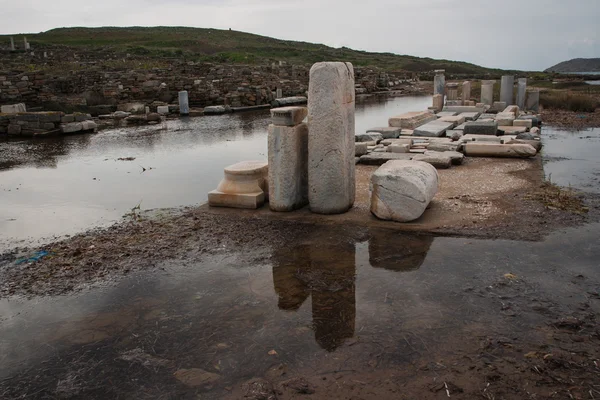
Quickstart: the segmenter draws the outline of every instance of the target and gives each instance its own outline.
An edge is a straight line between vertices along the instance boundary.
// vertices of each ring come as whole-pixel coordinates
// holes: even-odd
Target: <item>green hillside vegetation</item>
[[[306,64],[327,60],[340,60],[349,61],[358,66],[376,66],[386,70],[424,72],[436,69],[445,69],[448,73],[474,75],[497,75],[507,71],[491,69],[464,62],[445,60],[439,60],[387,53],[375,53],[342,48],[337,49],[320,44],[282,40],[238,31],[182,27],[128,27],[78,28],[60,28],[37,34],[30,34],[26,36],[32,45],[62,45],[71,47],[110,52],[120,52],[149,57],[183,57],[189,60],[228,63],[260,64],[281,61]],[[18,44],[23,39],[21,34],[15,37]]]

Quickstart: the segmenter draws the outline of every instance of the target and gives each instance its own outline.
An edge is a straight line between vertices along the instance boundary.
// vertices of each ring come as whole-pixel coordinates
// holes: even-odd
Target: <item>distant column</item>
[[[481,103],[492,106],[494,99],[494,89],[495,81],[493,80],[482,80],[481,83]]]
[[[451,101],[458,100],[458,86],[460,86],[456,83],[448,83],[447,86],[447,99]]]
[[[525,107],[525,102],[527,83],[527,78],[520,78],[518,79],[517,88],[517,105],[520,109],[524,109]]]
[[[434,95],[437,94],[441,94],[442,96],[442,103],[444,103],[445,91],[445,70],[435,70],[434,83]]]
[[[24,48],[25,50],[29,50],[30,49],[30,45],[27,41],[26,37],[24,37]]]
[[[179,101],[180,115],[183,116],[188,116],[189,114],[189,103],[188,92],[186,91],[180,91],[178,94]]]
[[[279,99],[283,97],[283,93],[281,88],[277,88],[276,91],[276,99]]]
[[[11,51],[15,51],[14,37],[10,37],[10,49]]]
[[[513,94],[514,90],[514,76],[502,76],[501,81],[500,98],[500,102],[505,102],[507,106],[514,104],[514,98]]]
[[[539,111],[539,106],[540,94],[539,90],[532,90],[527,92],[527,94],[526,109],[529,110],[537,112]]]
[[[463,104],[464,106],[465,102],[470,101],[471,97],[471,82],[469,81],[464,81],[462,85],[462,98]]]
[[[311,211],[320,214],[331,214],[344,213],[352,207],[355,197],[355,83],[352,63],[334,62],[320,62],[313,65],[310,71],[308,105],[309,145],[309,202]]]

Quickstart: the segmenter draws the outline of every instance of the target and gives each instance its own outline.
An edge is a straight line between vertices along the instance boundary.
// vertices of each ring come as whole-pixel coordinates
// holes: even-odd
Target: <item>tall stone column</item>
[[[494,101],[494,89],[495,81],[493,80],[482,80],[481,83],[481,103],[483,103],[487,105],[492,105]]]
[[[434,83],[434,95],[438,94],[442,95],[442,104],[444,104],[445,90],[445,70],[435,70]]]
[[[269,191],[269,201],[270,209],[274,211],[291,211],[302,207],[308,204],[308,125],[302,122],[306,116],[308,111],[305,107],[284,107],[271,110],[272,122],[268,129],[268,149],[269,169],[268,173]]]
[[[539,104],[540,94],[539,90],[532,90],[527,92],[526,109],[529,110],[537,112],[539,111]]]
[[[502,76],[501,80],[500,99],[501,102],[505,102],[507,106],[514,104],[514,94],[513,96],[514,88],[514,76]]]
[[[464,106],[466,101],[470,101],[471,97],[471,82],[469,81],[465,81],[462,85],[462,98],[463,104]]]
[[[181,116],[188,116],[190,111],[189,110],[189,101],[188,92],[186,91],[180,91],[178,94],[180,113]]]
[[[309,182],[309,202],[311,211],[321,214],[330,214],[343,213],[352,207],[355,199],[355,104],[354,71],[351,63],[335,62],[321,62],[313,65],[310,71],[309,92],[308,90],[309,164],[308,176]]]
[[[10,37],[10,49],[11,51],[15,51],[14,37]]]
[[[524,109],[525,107],[525,102],[527,83],[527,78],[520,78],[518,79],[517,88],[517,105],[520,109]]]

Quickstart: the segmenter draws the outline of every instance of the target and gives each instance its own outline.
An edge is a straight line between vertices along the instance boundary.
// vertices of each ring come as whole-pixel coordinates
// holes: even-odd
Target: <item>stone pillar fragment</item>
[[[335,62],[321,62],[313,65],[310,71],[308,106],[309,147],[309,203],[312,212],[323,214],[333,214],[345,212],[352,207],[355,199],[355,102],[354,71],[351,63]]]
[[[189,114],[189,101],[188,92],[186,91],[180,91],[178,94],[180,113],[181,116],[188,116]]]
[[[433,97],[433,107],[435,110],[436,111],[442,111],[444,103],[443,95],[439,94],[434,94]]]
[[[539,110],[539,106],[540,94],[539,90],[533,90],[527,92],[527,96],[526,109],[532,111],[538,112]]]
[[[30,49],[30,45],[27,40],[25,36],[24,39],[24,50],[28,50]]]
[[[276,91],[276,99],[279,99],[283,97],[283,92],[281,88],[277,88]]]
[[[270,209],[274,211],[291,211],[302,207],[308,204],[308,127],[306,123],[302,123],[308,112],[305,107],[285,107],[271,110],[273,124],[269,125],[268,134],[268,147],[269,169],[268,175],[269,189],[269,199]]]
[[[445,70],[435,70],[434,83],[434,95],[438,94],[442,95],[442,104],[444,104],[445,90]]]
[[[493,104],[494,98],[494,87],[495,81],[493,80],[482,80],[481,83],[481,103],[491,106]]]
[[[514,76],[502,76],[501,80],[500,99],[501,102],[505,102],[508,105],[514,105]]]
[[[459,100],[458,99],[458,84],[456,83],[448,83],[447,86],[447,99],[451,101]]]
[[[471,95],[471,82],[469,81],[464,81],[462,85],[462,97],[463,105],[467,105],[466,102],[470,101]]]
[[[517,88],[517,105],[520,109],[524,109],[525,107],[525,102],[527,83],[527,78],[520,78],[518,79]]]

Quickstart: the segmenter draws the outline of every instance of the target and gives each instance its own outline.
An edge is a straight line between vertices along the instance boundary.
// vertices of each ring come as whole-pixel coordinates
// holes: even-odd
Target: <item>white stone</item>
[[[516,103],[520,109],[525,109],[526,87],[527,89],[527,78],[519,78],[517,84],[517,99]]]
[[[307,107],[289,106],[287,107],[283,107],[271,109],[271,116],[273,125],[286,126],[295,126],[301,124],[306,117],[308,113]]]
[[[26,112],[26,105],[23,103],[16,103],[18,104],[0,106],[0,112],[3,113],[15,113]]]
[[[224,171],[224,178],[221,182],[216,190],[209,192],[208,197],[209,206],[229,207],[234,208],[246,208],[255,209],[262,206],[268,198],[268,166],[267,162],[261,161],[245,161],[226,167]]]
[[[189,115],[190,110],[189,107],[189,101],[188,92],[184,90],[185,91],[180,91],[178,94],[179,105],[179,109],[180,115],[185,116]]]
[[[528,144],[503,144],[489,143],[467,142],[465,145],[465,155],[470,156],[497,157],[522,158],[526,158],[535,156],[537,152],[535,148]]]
[[[60,127],[62,133],[73,133],[78,132],[83,130],[83,127],[82,122],[73,122],[71,123],[61,124]]]
[[[323,214],[333,214],[345,212],[352,207],[355,199],[355,166],[354,161],[355,153],[355,104],[354,71],[351,63],[333,62],[321,62],[313,65],[310,71],[308,111],[309,139],[309,204],[312,212]]]
[[[157,113],[164,115],[170,114],[169,113],[169,106],[157,106]]]
[[[396,116],[389,118],[388,123],[390,127],[397,127],[405,129],[411,129],[413,130],[420,126],[437,119],[436,115],[427,111],[417,111],[413,112],[409,112]]]
[[[436,169],[428,163],[416,161],[399,161],[388,161],[372,174],[370,187],[371,193],[371,212],[380,219],[402,222],[407,222],[419,219],[437,192],[439,179]]]
[[[513,126],[522,126],[528,128],[532,128],[532,123],[534,122],[530,119],[515,119],[513,122]]]
[[[505,102],[507,105],[514,104],[514,76],[502,76],[501,80],[500,99],[501,102]]]
[[[268,151],[269,167],[268,171],[269,203],[270,209],[274,211],[291,211],[302,207],[308,203],[308,126],[304,123],[294,126],[283,126],[271,124],[268,130]]]
[[[390,144],[392,145],[388,146],[388,151],[392,153],[408,153],[410,150],[410,145],[408,144]]]
[[[494,89],[495,81],[493,80],[484,80],[482,81],[481,82],[481,103],[491,106],[493,103],[494,93]]]

